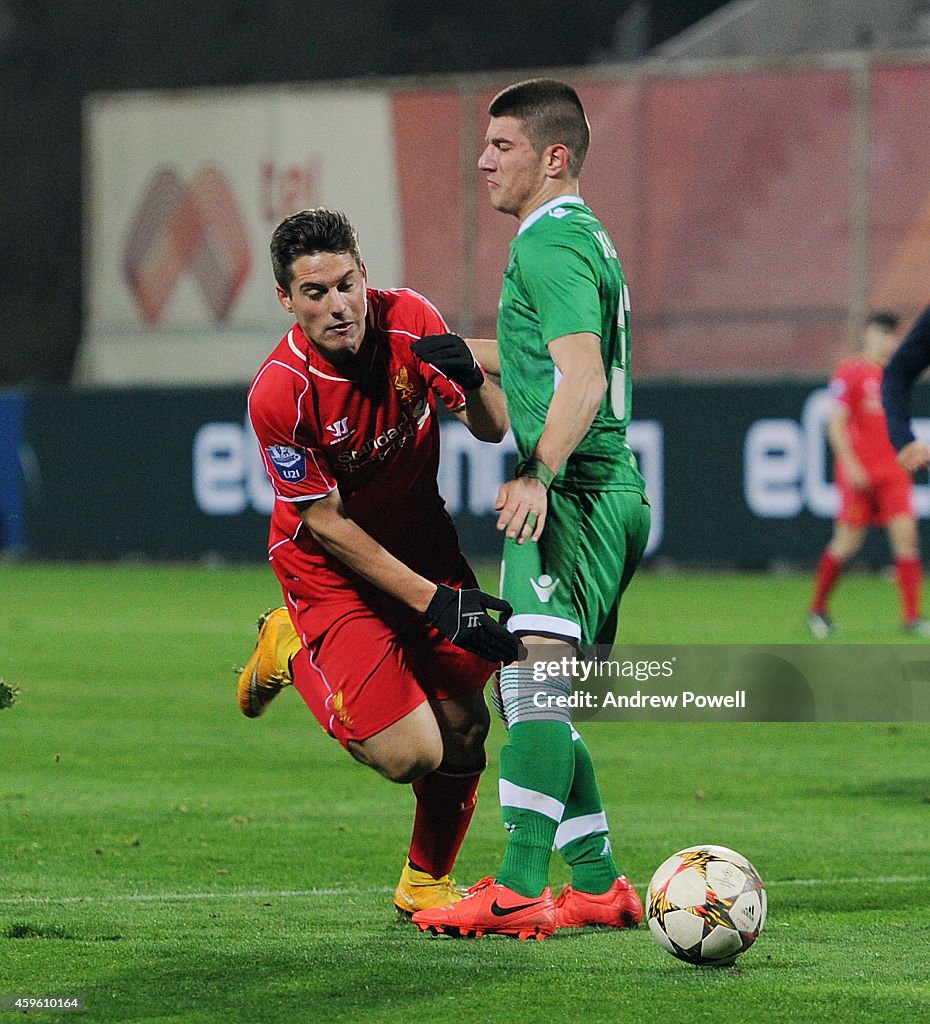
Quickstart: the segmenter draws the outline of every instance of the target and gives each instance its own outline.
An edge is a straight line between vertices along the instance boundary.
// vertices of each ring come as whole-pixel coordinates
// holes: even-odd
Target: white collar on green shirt
[[[535,223],[539,219],[557,207],[567,204],[571,204],[584,205],[584,201],[580,196],[572,194],[558,196],[548,201],[536,209],[527,216],[520,225],[517,235],[521,234]]]

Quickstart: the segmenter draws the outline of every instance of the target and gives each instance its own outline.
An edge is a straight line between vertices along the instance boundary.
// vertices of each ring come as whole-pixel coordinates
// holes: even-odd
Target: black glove
[[[419,359],[432,365],[451,380],[466,390],[474,390],[481,387],[485,378],[483,371],[463,339],[455,333],[426,336],[412,343],[411,349]]]
[[[508,664],[526,655],[526,649],[517,637],[509,632],[487,613],[487,608],[503,612],[508,618],[513,609],[507,602],[476,589],[456,589],[440,584],[425,613],[426,620],[455,645],[490,661]]]

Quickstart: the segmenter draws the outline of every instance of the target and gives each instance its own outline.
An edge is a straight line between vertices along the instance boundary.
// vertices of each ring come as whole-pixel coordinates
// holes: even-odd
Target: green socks
[[[572,869],[572,883],[574,888],[588,893],[599,894],[607,891],[620,874],[613,859],[608,832],[608,825],[597,783],[593,762],[585,744],[576,731],[572,730],[574,735],[574,774],[563,817],[556,834],[555,845]]]
[[[575,755],[571,726],[564,722],[532,721],[511,725],[508,744],[500,751],[500,799],[504,822],[509,834],[504,860],[496,879],[500,883],[527,897],[537,898],[548,884],[549,865],[558,827],[565,810],[565,803],[571,789],[575,763]]]

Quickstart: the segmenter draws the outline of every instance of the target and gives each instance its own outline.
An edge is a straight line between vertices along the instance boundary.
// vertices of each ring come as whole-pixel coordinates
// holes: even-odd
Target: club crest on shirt
[[[393,379],[393,385],[400,393],[401,400],[406,403],[413,401],[416,396],[416,386],[410,381],[408,371],[406,367],[402,367]]]
[[[277,474],[282,481],[290,483],[300,482],[307,478],[307,462],[305,450],[285,445],[272,445],[265,448],[270,461],[274,467]]]
[[[345,709],[345,705],[343,691],[339,690],[327,701],[330,705],[335,716],[344,726],[350,726],[354,723],[352,718]]]

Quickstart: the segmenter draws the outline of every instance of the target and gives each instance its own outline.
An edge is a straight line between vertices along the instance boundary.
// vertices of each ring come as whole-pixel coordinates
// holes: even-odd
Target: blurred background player
[[[923,580],[911,477],[898,462],[889,438],[881,397],[882,371],[899,342],[899,316],[889,310],[870,314],[863,328],[861,351],[839,363],[829,386],[837,402],[827,424],[827,436],[834,454],[836,484],[841,499],[830,542],[818,562],[807,623],[813,636],[823,639],[837,632],[828,610],[828,601],[846,565],[862,548],[869,526],[876,523],[886,529],[893,558],[904,631],[917,636],[930,636],[930,625],[921,616],[920,608]]]
[[[651,519],[643,482],[625,436],[631,409],[628,293],[611,237],[579,196],[578,177],[589,143],[589,126],[577,93],[563,82],[540,79],[511,85],[492,100],[486,146],[479,161],[493,207],[520,221],[503,280],[497,342],[476,343],[479,361],[501,377],[520,458],[515,478],[504,484],[497,498],[498,528],[505,532],[501,594],[515,608],[507,627],[523,639],[534,658],[557,661],[576,655],[581,645],[614,643],[620,599],[646,546]],[[556,928],[595,925],[634,927],[642,917],[642,903],[613,860],[608,827],[590,753],[557,699],[571,693],[571,681],[557,674],[535,682],[532,666],[507,665],[500,673],[500,697],[509,738],[500,755],[500,796],[508,841],[501,868],[454,905],[413,915],[420,928],[455,935],[505,934],[543,938]],[[572,881],[554,901],[547,876],[554,847],[572,868]]]
[[[270,562],[281,584],[286,606],[262,618],[257,648],[238,679],[238,700],[244,715],[258,717],[283,686],[292,682],[322,726],[356,759],[394,782],[412,783],[417,805],[409,854],[394,898],[399,910],[410,911],[459,898],[449,874],[474,810],[479,777],[485,765],[484,741],[489,723],[482,690],[493,670],[517,656],[519,641],[489,616],[486,609],[510,611],[505,602],[479,591],[437,487],[439,440],[436,405],[441,400],[478,438],[499,443],[509,426],[503,396],[472,358],[460,371],[461,386],[412,354],[410,341],[448,330],[433,305],[412,290],[370,290],[354,229],[344,215],[320,208],[289,216],[273,233],[271,250],[278,300],[297,320],[258,371],[248,394],[249,414],[275,494],[269,537]]]
[[[886,417],[889,437],[893,446],[898,453],[898,460],[904,469],[911,473],[927,468],[930,463],[930,446],[915,437],[910,423],[910,398],[913,385],[930,364],[930,307],[928,307],[914,323],[886,366],[882,380],[882,399]]]

